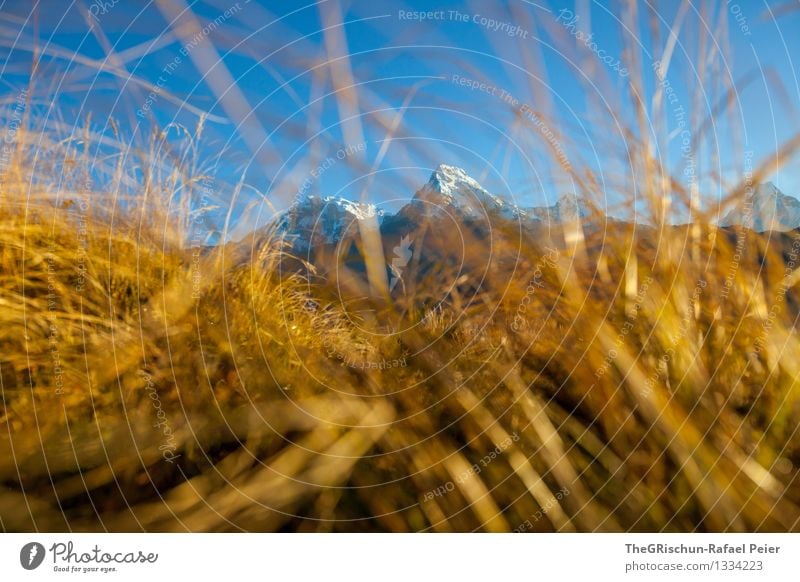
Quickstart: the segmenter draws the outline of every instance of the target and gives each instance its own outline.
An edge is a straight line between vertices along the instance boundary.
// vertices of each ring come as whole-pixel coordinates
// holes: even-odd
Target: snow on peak
[[[319,197],[312,194],[298,200],[287,212],[287,214],[298,214],[304,212],[309,212],[313,214],[334,213],[344,212],[350,215],[357,220],[363,220],[376,216],[380,222],[384,214],[383,210],[377,208],[374,204],[355,202],[341,197],[335,196]]]
[[[490,194],[474,179],[467,174],[463,169],[453,166],[441,164],[434,170],[427,185],[430,188],[438,192],[443,196],[452,200],[465,190],[472,191],[481,195],[486,196]]]
[[[382,218],[384,213],[383,209],[378,209],[374,204],[355,202],[341,197],[329,196],[322,199],[324,204],[334,204],[346,212],[352,215],[358,220],[364,220],[368,218],[375,217]]]
[[[440,164],[433,172],[428,182],[415,196],[416,205],[426,202],[424,211],[429,214],[444,210],[448,207],[457,209],[461,214],[471,218],[486,216],[487,212],[493,212],[507,219],[556,223],[572,222],[593,216],[590,205],[582,198],[572,193],[564,194],[554,205],[545,207],[522,208],[490,193],[462,169],[454,166]]]
[[[566,223],[591,216],[591,211],[585,201],[572,194],[563,195],[553,206],[522,209],[516,205],[490,193],[461,168],[440,163],[432,173],[429,180],[414,196],[410,204],[399,211],[397,215],[441,217],[447,214],[472,221],[478,221],[493,216],[526,223],[546,222],[551,223]],[[384,225],[384,211],[373,204],[356,202],[337,196],[320,197],[309,195],[300,199],[279,218],[278,230],[286,239],[291,241],[295,250],[306,250],[318,244],[334,244],[358,231],[357,222],[374,218],[379,226]]]
[[[783,194],[772,182],[756,185],[751,194],[747,195],[737,208],[730,211],[720,223],[721,226],[728,226],[741,225],[758,232],[772,231],[787,231],[800,227],[800,201],[794,197]]]
[[[384,216],[384,211],[373,204],[361,203],[335,196],[321,197],[309,195],[296,201],[281,217],[278,223],[278,232],[287,240],[291,241],[296,250],[305,250],[316,244],[333,244],[339,242],[346,233],[356,230],[355,222],[373,218],[380,224]]]
[[[444,164],[440,164],[433,172],[427,184],[415,195],[414,199],[417,204],[426,203],[425,212],[435,214],[442,211],[447,211],[448,206],[471,218],[485,216],[488,211],[494,211],[512,217],[522,213],[515,205],[508,203],[501,198],[491,194],[461,168]]]

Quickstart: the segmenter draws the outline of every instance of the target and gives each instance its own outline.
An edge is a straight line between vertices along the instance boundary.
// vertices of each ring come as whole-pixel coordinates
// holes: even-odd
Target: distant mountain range
[[[598,213],[594,213],[589,203],[572,195],[563,195],[553,206],[533,207],[521,207],[489,192],[461,168],[441,164],[432,173],[427,183],[420,188],[409,202],[394,214],[388,214],[373,204],[359,203],[339,197],[307,196],[299,200],[276,220],[276,230],[297,254],[305,254],[315,247],[335,245],[359,235],[360,223],[368,221],[380,229],[382,236],[387,237],[390,243],[398,241],[409,232],[419,228],[423,221],[433,221],[445,228],[467,226],[475,228],[495,218],[517,222],[534,231],[558,224],[582,222],[594,214],[596,222]],[[737,208],[730,211],[719,224],[723,227],[741,225],[758,232],[792,230],[800,227],[800,201],[779,191],[772,183],[760,184]]]
[[[374,205],[356,202],[339,197],[327,197],[307,196],[299,200],[277,220],[277,233],[290,243],[295,252],[304,253],[315,246],[335,244],[358,232],[358,221],[374,220],[382,232],[394,230],[402,222],[409,228],[417,226],[422,219],[450,219],[473,224],[496,217],[516,221],[528,226],[562,223],[588,217],[592,213],[588,203],[571,195],[563,195],[553,206],[537,207],[521,207],[489,192],[461,168],[441,164],[435,169],[427,183],[417,191],[411,201],[394,214],[388,214]]]
[[[434,306],[443,300],[461,301],[502,281],[485,275],[490,272],[505,272],[519,261],[518,251],[538,253],[547,248],[565,248],[582,235],[588,256],[599,257],[609,234],[628,232],[647,245],[657,245],[659,232],[651,226],[630,224],[606,215],[588,202],[570,195],[561,196],[552,206],[522,207],[489,192],[461,168],[440,164],[427,181],[400,210],[391,214],[373,204],[361,203],[338,197],[304,196],[265,229],[252,233],[252,237],[235,245],[240,260],[253,260],[261,243],[272,243],[276,236],[288,244],[288,253],[281,255],[281,272],[300,273],[308,278],[333,281],[350,309],[361,317],[373,317],[370,297],[414,298],[413,308]],[[718,223],[726,236],[737,237],[735,230],[724,227],[742,226],[757,232],[800,229],[800,201],[781,192],[771,183],[760,185]],[[775,243],[789,249],[792,235],[780,233]],[[674,225],[679,230],[687,225]]]

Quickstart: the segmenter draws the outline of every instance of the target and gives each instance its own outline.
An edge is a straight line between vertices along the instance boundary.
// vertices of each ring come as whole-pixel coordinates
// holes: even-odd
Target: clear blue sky
[[[746,150],[752,151],[754,163],[767,159],[800,128],[799,103],[800,11],[786,12],[782,2],[721,2],[702,8],[668,1],[652,14],[643,2],[630,29],[619,2],[409,2],[367,1],[304,3],[214,0],[193,3],[96,0],[89,2],[3,2],[0,11],[3,92],[10,103],[28,83],[35,54],[41,57],[33,92],[37,115],[48,122],[73,127],[91,115],[96,132],[111,135],[108,119],[118,119],[124,131],[143,141],[154,127],[177,122],[193,128],[201,111],[210,115],[200,152],[216,174],[220,204],[231,204],[230,191],[220,186],[243,175],[249,186],[235,202],[234,217],[250,201],[267,200],[282,209],[299,193],[336,194],[398,207],[440,162],[462,166],[489,189],[526,205],[549,204],[570,185],[553,160],[596,173],[613,205],[617,185],[631,179],[624,151],[633,144],[621,128],[638,128],[630,97],[632,73],[624,70],[623,47],[636,46],[645,75],[642,99],[650,105],[656,84],[651,63],[659,58],[676,18],[682,23],[665,80],[672,92],[661,116],[646,118],[666,137],[659,152],[678,177],[691,176],[681,150],[682,137],[707,137],[690,152],[700,176],[721,173],[729,182],[744,171]],[[770,177],[785,193],[800,194],[799,166],[796,161]],[[738,83],[730,116],[715,110],[728,85]],[[708,205],[719,193],[708,180],[698,182]],[[685,111],[686,134],[681,132],[681,111]],[[271,213],[264,205],[261,222]],[[240,229],[253,226],[252,216]]]

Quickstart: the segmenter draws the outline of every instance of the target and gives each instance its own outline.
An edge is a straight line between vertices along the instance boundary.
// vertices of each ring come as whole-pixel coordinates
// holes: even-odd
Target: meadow
[[[208,225],[233,220],[206,194],[220,185],[204,152],[206,117],[194,125],[158,124],[136,141],[112,118],[101,132],[92,116],[41,123],[27,90],[3,101],[4,138],[0,168],[0,525],[2,531],[519,532],[780,532],[800,530],[800,338],[800,231],[758,233],[744,226],[720,227],[717,219],[796,155],[800,136],[782,143],[741,176],[741,155],[720,171],[718,121],[736,123],[735,96],[751,81],[722,82],[724,50],[698,40],[699,68],[694,95],[677,116],[667,75],[674,38],[652,35],[657,64],[645,62],[631,37],[611,64],[624,66],[623,90],[571,123],[532,106],[524,86],[510,88],[513,104],[496,101],[496,123],[512,125],[594,210],[584,219],[526,229],[513,220],[492,215],[482,225],[425,223],[411,233],[384,240],[366,228],[339,245],[298,257],[274,226],[211,240]],[[391,116],[368,87],[342,88],[353,79],[344,44],[331,25],[320,38],[331,63],[332,101],[342,117],[358,104],[379,112],[369,122],[390,140],[408,130],[402,115],[419,87],[400,93]],[[337,141],[336,168],[321,166],[310,145],[298,151],[330,178],[345,166],[369,176],[363,139]],[[603,151],[603,172],[577,153],[578,120],[592,126],[590,147]],[[676,167],[666,154],[682,128],[690,127],[689,163]],[[285,126],[304,139],[323,124],[313,111]],[[400,283],[389,292],[377,277],[404,254]],[[447,64],[463,78],[484,78],[458,54]],[[579,31],[574,17],[551,27],[569,42]],[[714,208],[702,210],[699,188],[722,193]],[[145,106],[164,110],[175,101],[166,89]],[[630,211],[625,219],[608,209],[607,191],[621,193],[614,206]],[[632,3],[621,17],[636,32],[640,16]],[[196,39],[199,46],[213,43],[222,21]],[[679,34],[683,8],[669,31]],[[531,51],[525,69],[538,72]],[[193,64],[206,74],[199,52]],[[238,183],[232,199],[249,185]]]
[[[798,529],[798,461],[797,265],[800,236],[796,233],[764,233],[705,225],[648,227],[597,220],[600,225],[573,245],[521,233],[515,225],[495,219],[490,241],[464,228],[459,258],[447,240],[428,239],[426,249],[439,269],[408,270],[408,295],[360,299],[357,314],[334,279],[285,268],[286,248],[269,230],[240,242],[199,248],[185,243],[189,218],[155,204],[155,193],[121,202],[92,189],[82,156],[62,141],[51,144],[52,171],[31,175],[31,152],[42,154],[41,135],[20,132],[4,180],[0,235],[2,416],[0,517],[5,530],[290,531],[784,531]],[[175,173],[144,181],[153,193],[202,178]],[[356,365],[379,361],[403,361],[396,366]],[[465,256],[471,261],[457,273],[451,271]],[[59,188],[38,178],[57,175]]]

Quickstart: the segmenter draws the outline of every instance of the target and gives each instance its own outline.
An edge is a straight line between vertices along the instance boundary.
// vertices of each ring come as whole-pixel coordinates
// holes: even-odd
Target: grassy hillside
[[[198,168],[178,164],[165,174],[139,175],[129,199],[117,195],[139,170],[113,167],[105,190],[81,150],[57,141],[34,160],[22,133],[4,174],[0,210],[0,523],[3,530],[264,531],[762,531],[797,530],[800,518],[797,469],[800,464],[798,339],[796,333],[799,236],[762,234],[704,226],[648,228],[602,222],[601,231],[554,246],[497,221],[488,240],[463,229],[459,248],[443,233],[417,240],[429,262],[423,270],[409,268],[406,293],[374,299],[354,284],[344,290],[334,277],[303,277],[285,269],[279,240],[199,250],[187,242],[186,226],[193,219],[188,202],[166,204],[157,194],[204,178]]]

